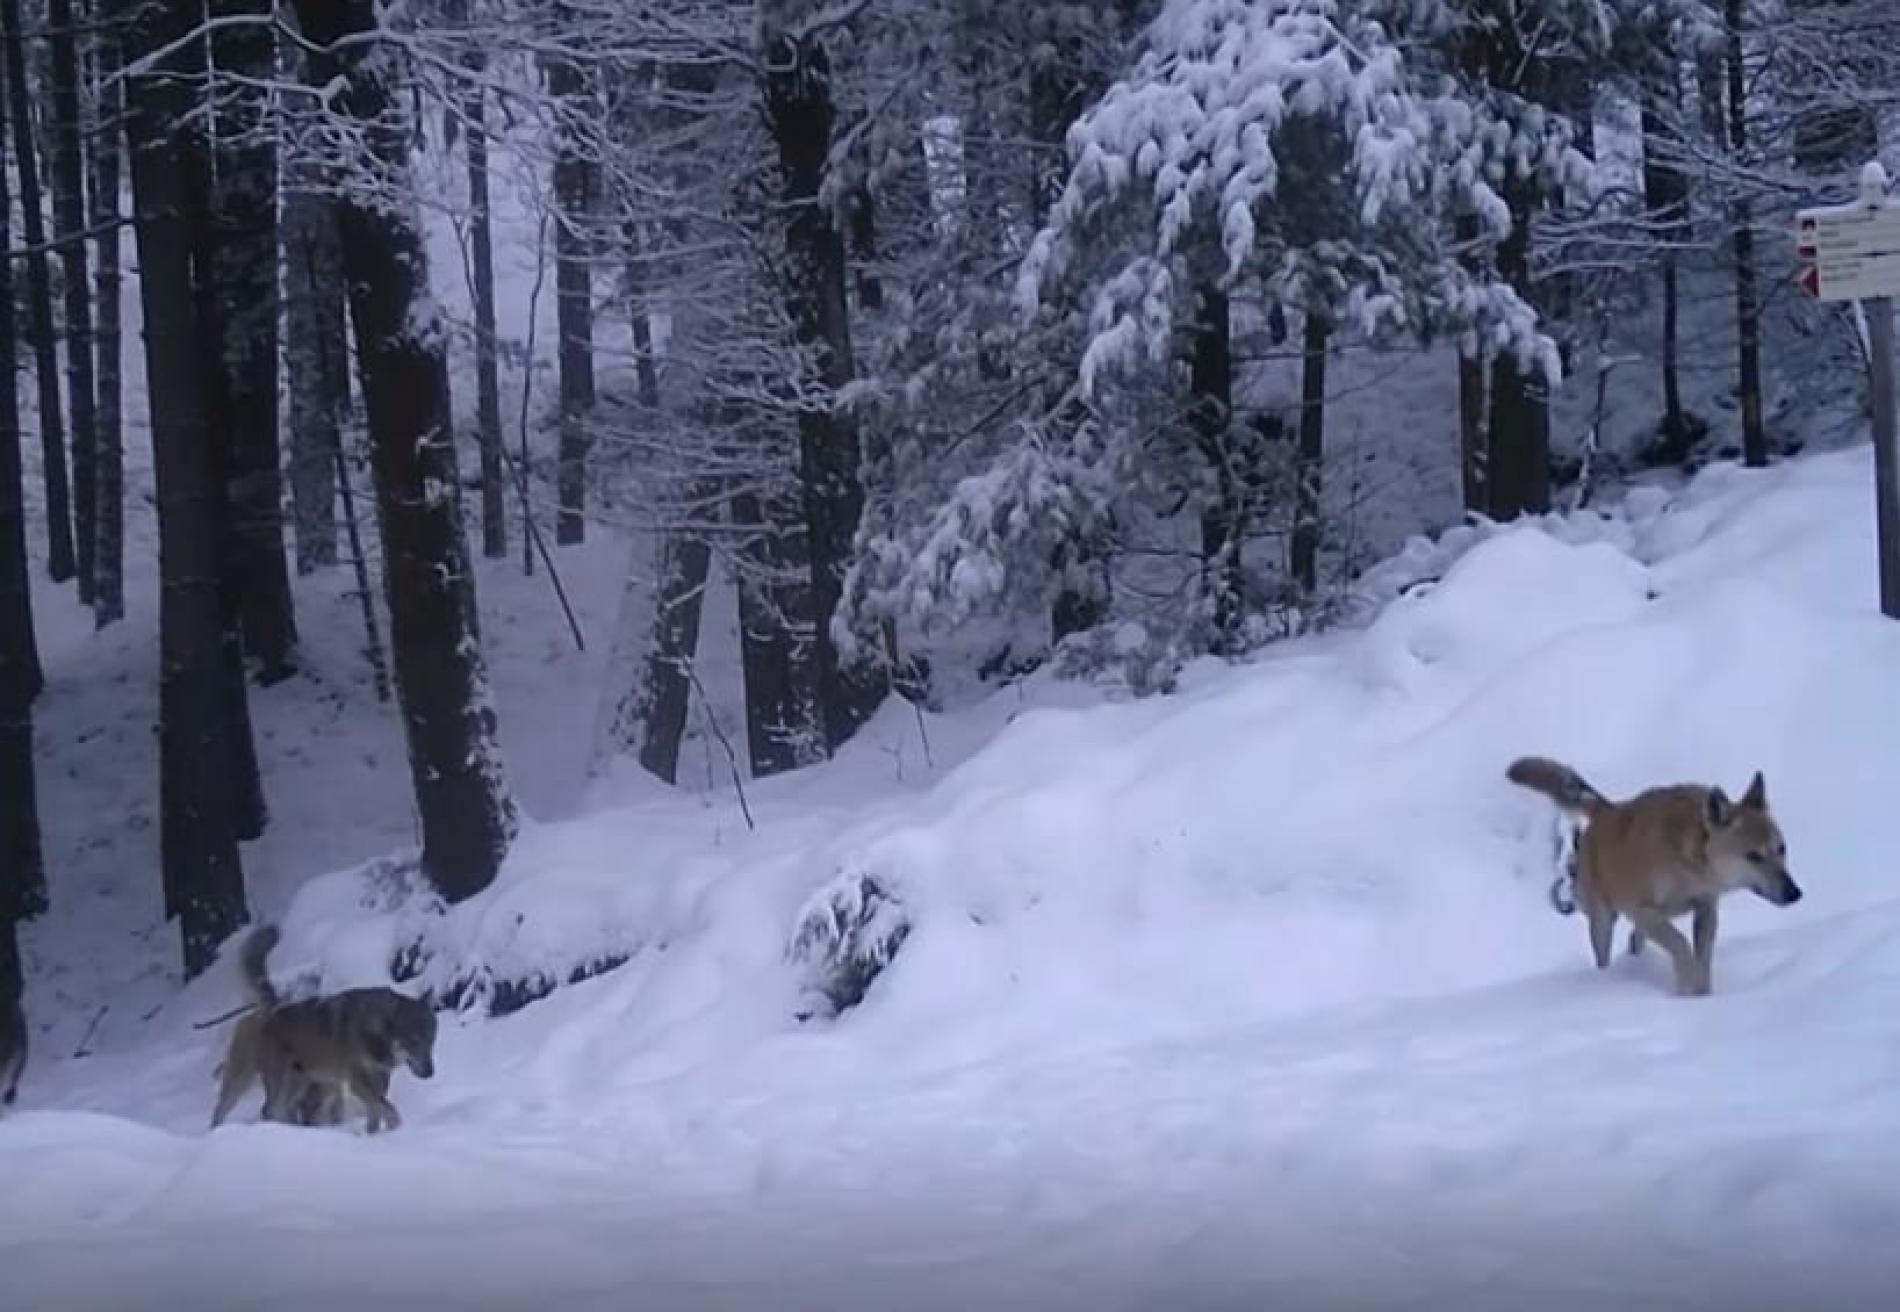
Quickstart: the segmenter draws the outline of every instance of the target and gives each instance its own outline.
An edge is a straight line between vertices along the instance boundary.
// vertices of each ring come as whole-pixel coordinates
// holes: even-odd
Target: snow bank
[[[0,1139],[0,1259],[9,1296],[35,1308],[148,1305],[286,1311],[361,1302],[416,1307],[918,1308],[1295,1307],[1629,1308],[1681,1289],[1725,1308],[1874,1305],[1895,1284],[1900,1060],[1890,1000],[1900,969],[1900,907],[1879,835],[1900,781],[1900,628],[1874,613],[1869,454],[1863,449],[1756,473],[1711,469],[1676,498],[1645,493],[1615,513],[1470,529],[1409,550],[1368,583],[1391,598],[1365,628],[1283,645],[1246,666],[1190,666],[1175,696],[1104,706],[1042,677],[950,719],[890,706],[837,762],[751,791],[752,828],[729,802],[655,795],[527,831],[493,890],[445,913],[397,859],[311,882],[289,908],[275,969],[292,988],[331,988],[414,974],[404,988],[485,980],[443,1024],[434,1081],[394,1080],[405,1128],[384,1139],[241,1123],[203,1134],[224,1031],[194,1027],[238,994],[226,961],[154,1019],[146,1049],[38,1067]],[[1726,913],[1712,999],[1676,1000],[1657,953],[1594,972],[1579,923],[1547,910],[1554,817],[1501,775],[1513,755],[1564,756],[1612,794],[1679,777],[1740,783],[1763,768],[1808,897],[1789,910],[1737,898]],[[624,963],[497,1019],[473,1005],[506,981],[565,982],[592,961]]]
[[[770,1036],[797,1033],[814,994],[845,983],[819,1015],[842,1010],[833,1041],[865,1060],[949,1064],[1061,1043],[1110,1043],[1195,1033],[1363,1001],[1456,991],[1549,972],[1597,989],[1578,923],[1548,913],[1556,820],[1545,803],[1505,784],[1504,765],[1527,751],[1561,756],[1613,795],[1678,778],[1740,785],[1763,769],[1809,899],[1788,911],[1738,901],[1724,923],[1725,942],[1891,897],[1892,877],[1868,840],[1900,785],[1900,631],[1875,614],[1866,450],[1804,459],[1767,473],[1714,467],[1674,499],[1643,492],[1618,511],[1460,530],[1433,548],[1416,544],[1368,583],[1392,598],[1365,628],[1281,646],[1248,666],[1190,666],[1178,695],[1107,706],[1037,704],[1060,689],[1040,679],[979,712],[1005,724],[980,748],[966,725],[892,707],[838,763],[754,789],[749,830],[730,806],[646,794],[638,804],[527,831],[494,889],[445,913],[379,867],[313,882],[290,909],[281,963],[328,988],[414,974],[409,985],[500,1011],[623,961],[609,986],[619,1026],[594,1059],[646,1067],[735,1057]],[[919,725],[960,763],[925,786],[871,783],[891,767],[889,741]],[[1665,998],[1660,964],[1639,961],[1627,970]]]

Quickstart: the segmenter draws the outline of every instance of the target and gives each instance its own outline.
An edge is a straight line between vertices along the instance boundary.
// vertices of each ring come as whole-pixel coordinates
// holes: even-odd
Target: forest
[[[1119,743],[1066,731],[1048,715],[1180,715],[1154,762],[1182,760],[1226,798],[1217,762],[1281,732],[1324,761],[1356,732],[1312,689],[1227,724],[1193,710],[1209,681],[1374,646],[1494,545],[1498,590],[1465,604],[1521,660],[1560,611],[1625,624],[1620,581],[1504,553],[1514,531],[1632,551],[1667,499],[1757,475],[1833,487],[1825,461],[1864,448],[1872,349],[1863,310],[1803,295],[1795,211],[1853,200],[1870,161],[1900,173],[1900,4],[1853,0],[0,0],[0,665],[0,1006],[30,1018],[37,1063],[132,1051],[227,964],[246,926],[284,918],[307,961],[367,963],[444,1009],[502,1017],[596,976],[630,978],[713,917],[760,959],[811,966],[797,1019],[850,1012],[896,956],[953,952],[921,928],[940,905],[880,862],[935,862],[922,811],[832,860],[888,782],[926,790],[1020,728],[1045,746],[986,786],[1004,805],[1087,776]],[[968,924],[1038,904],[996,866],[972,876]],[[1393,637],[1427,667],[1469,654],[1450,619]],[[737,850],[774,870],[756,907],[705,872]],[[373,904],[388,922],[346,952],[322,937]],[[1614,654],[1565,687],[1603,689],[1628,674]],[[1760,570],[1807,568],[1807,545],[1751,554]],[[560,826],[630,804],[609,839]],[[1666,528],[1639,543],[1658,572],[1681,543]],[[1423,686],[1370,657],[1397,698]],[[1122,793],[1064,804],[1103,818]],[[989,813],[941,802],[974,835]]]

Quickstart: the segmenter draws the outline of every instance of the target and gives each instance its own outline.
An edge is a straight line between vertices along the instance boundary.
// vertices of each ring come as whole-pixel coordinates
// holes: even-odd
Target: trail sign
[[[1867,328],[1866,341],[1876,488],[1877,551],[1881,610],[1889,618],[1900,619],[1900,406],[1896,399],[1894,297],[1900,294],[1900,205],[1888,198],[1889,181],[1885,170],[1876,160],[1862,168],[1858,203],[1801,210],[1796,215],[1796,253],[1802,264],[1799,276],[1803,291],[1823,301],[1861,300]]]
[[[1801,280],[1804,291],[1822,301],[1861,300],[1885,296],[1900,296],[1900,205],[1882,198],[1874,202],[1812,208],[1800,211],[1796,217],[1796,253],[1805,264]]]

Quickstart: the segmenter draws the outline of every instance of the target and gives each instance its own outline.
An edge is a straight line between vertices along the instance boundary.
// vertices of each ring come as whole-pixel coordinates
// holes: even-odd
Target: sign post
[[[1824,302],[1861,300],[1866,320],[1876,483],[1877,532],[1881,610],[1889,618],[1900,619],[1900,435],[1896,412],[1894,296],[1900,295],[1900,204],[1888,199],[1888,176],[1877,161],[1862,169],[1858,203],[1801,210],[1796,217],[1796,243],[1802,291]]]

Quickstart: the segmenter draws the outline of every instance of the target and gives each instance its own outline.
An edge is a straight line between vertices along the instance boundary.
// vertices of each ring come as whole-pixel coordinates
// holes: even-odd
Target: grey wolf
[[[1732,800],[1720,787],[1691,784],[1656,786],[1620,802],[1607,798],[1570,767],[1543,757],[1524,757],[1509,765],[1507,779],[1542,795],[1582,823],[1573,858],[1575,903],[1568,907],[1553,889],[1553,902],[1562,913],[1581,908],[1587,918],[1592,949],[1599,970],[1609,965],[1614,931],[1619,916],[1631,922],[1630,952],[1653,941],[1672,957],[1678,994],[1709,994],[1720,898],[1745,888],[1776,906],[1790,906],[1804,895],[1788,870],[1786,841],[1768,806],[1764,777],[1757,771],[1739,800]],[[1686,913],[1692,916],[1691,942],[1670,922]]]
[[[284,1002],[269,980],[266,959],[280,937],[274,925],[255,929],[243,946],[240,965],[256,1008],[241,1018],[234,1029],[223,1066],[220,1089],[211,1124],[219,1126],[251,1085],[261,1080],[265,1090],[264,1119],[306,1125],[339,1123],[351,1094],[365,1107],[370,1132],[400,1127],[401,1116],[387,1095],[391,1074],[400,1063],[421,1079],[433,1076],[437,1016],[426,1003],[385,987],[362,988],[295,1002]]]

